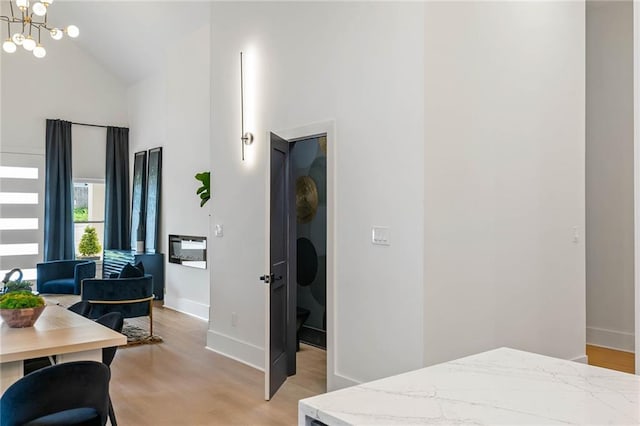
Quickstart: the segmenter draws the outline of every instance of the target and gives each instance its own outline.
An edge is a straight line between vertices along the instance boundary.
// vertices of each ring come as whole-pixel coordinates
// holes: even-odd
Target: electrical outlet
[[[231,318],[231,325],[234,327],[236,327],[238,322],[238,318],[237,313],[233,312],[232,311]]]

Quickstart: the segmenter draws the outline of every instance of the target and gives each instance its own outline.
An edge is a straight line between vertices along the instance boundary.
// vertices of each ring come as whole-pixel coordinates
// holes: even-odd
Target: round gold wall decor
[[[315,182],[310,176],[301,176],[296,179],[296,209],[297,219],[299,223],[308,223],[315,217],[318,207],[318,190]]]

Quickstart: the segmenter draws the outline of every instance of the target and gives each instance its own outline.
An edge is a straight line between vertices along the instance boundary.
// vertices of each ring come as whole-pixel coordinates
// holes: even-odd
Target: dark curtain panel
[[[130,238],[130,227],[129,180],[129,128],[108,127],[107,132],[106,152],[105,189],[105,222],[104,249],[131,249]]]
[[[47,119],[46,124],[45,182],[44,231],[44,261],[74,259],[73,197],[71,123],[66,121]]]

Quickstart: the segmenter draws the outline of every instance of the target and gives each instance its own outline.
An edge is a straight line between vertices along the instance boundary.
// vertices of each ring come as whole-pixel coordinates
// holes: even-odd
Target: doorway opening
[[[296,276],[296,337],[297,341],[296,354],[296,369],[305,375],[305,385],[311,390],[318,393],[326,393],[326,366],[327,264],[327,136],[324,134],[291,142],[290,159],[293,196],[295,202]]]
[[[326,134],[291,142],[290,158],[294,191],[296,215],[295,236],[296,240],[297,326],[297,338],[298,342],[326,350],[326,249],[327,243],[326,162]]]

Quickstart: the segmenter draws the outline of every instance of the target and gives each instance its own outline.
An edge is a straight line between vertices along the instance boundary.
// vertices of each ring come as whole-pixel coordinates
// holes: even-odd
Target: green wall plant
[[[210,172],[200,172],[195,175],[195,179],[201,182],[203,184],[197,189],[196,194],[200,196],[201,201],[200,203],[200,207],[203,207],[210,198]]]

